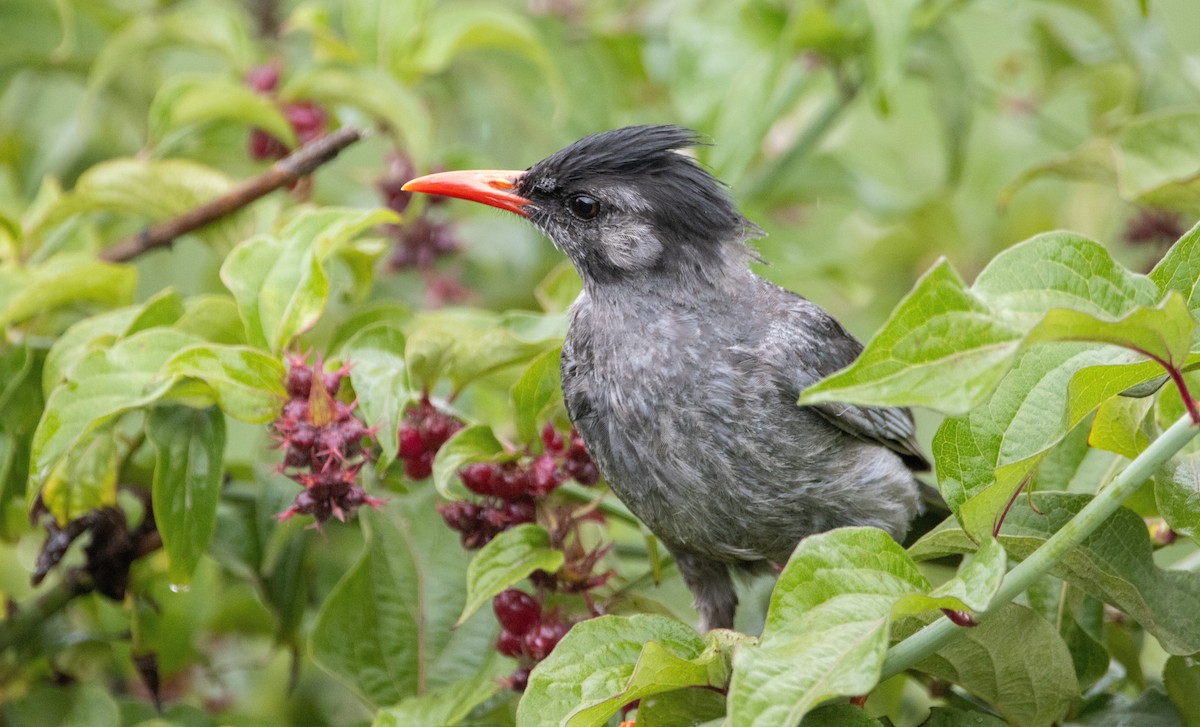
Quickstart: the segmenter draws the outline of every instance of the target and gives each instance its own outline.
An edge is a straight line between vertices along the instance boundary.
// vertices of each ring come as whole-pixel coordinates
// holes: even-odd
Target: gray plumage
[[[795,403],[803,388],[852,362],[862,345],[822,308],[757,276],[747,267],[753,256],[746,243],[759,229],[740,215],[721,183],[678,149],[699,143],[693,133],[673,126],[628,127],[587,137],[531,167],[517,181],[516,192],[531,201],[525,212],[569,257],[583,279],[584,291],[573,306],[562,358],[563,391],[570,416],[611,488],[673,554],[701,613],[701,628],[732,627],[737,602],[729,567],[752,568],[786,561],[801,538],[840,526],[875,525],[902,541],[920,507],[919,485],[911,471],[929,469],[915,441],[912,414],[906,409],[827,405],[802,408]]]

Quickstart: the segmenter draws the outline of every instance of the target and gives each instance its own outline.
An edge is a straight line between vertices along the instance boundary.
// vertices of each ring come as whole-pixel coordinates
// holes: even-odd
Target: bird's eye
[[[576,195],[568,199],[567,204],[569,210],[573,215],[582,220],[589,220],[594,218],[600,213],[600,204],[596,199],[590,196],[589,195]]]

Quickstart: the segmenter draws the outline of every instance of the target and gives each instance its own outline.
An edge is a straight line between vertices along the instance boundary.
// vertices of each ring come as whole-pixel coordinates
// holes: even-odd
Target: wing
[[[769,327],[759,346],[761,359],[774,369],[781,386],[797,399],[805,387],[849,365],[863,349],[862,344],[842,327],[836,320],[816,304],[767,282],[765,306],[771,310]],[[894,407],[870,407],[836,403],[810,405],[834,426],[855,437],[883,445],[898,454],[910,469],[921,472],[930,470],[930,465],[916,440],[913,416],[910,409]]]

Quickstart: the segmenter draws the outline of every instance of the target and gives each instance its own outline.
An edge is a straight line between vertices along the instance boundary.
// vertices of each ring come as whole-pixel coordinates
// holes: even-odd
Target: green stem
[[[637,528],[643,527],[641,521],[634,515],[618,500],[614,497],[610,497],[606,491],[590,487],[585,487],[574,482],[567,482],[559,487],[558,491],[571,498],[580,502],[591,503],[602,497],[596,506],[599,511],[609,516],[625,522]]]
[[[1055,533],[1038,549],[1009,572],[985,612],[975,615],[981,621],[1012,600],[1050,570],[1066,553],[1075,548],[1121,506],[1124,501],[1135,491],[1164,463],[1179,451],[1200,432],[1200,428],[1185,414],[1147,448],[1105,488],[1098,493],[1080,512]],[[911,667],[930,656],[960,635],[964,630],[943,617],[889,649],[883,665],[881,679],[886,679]]]

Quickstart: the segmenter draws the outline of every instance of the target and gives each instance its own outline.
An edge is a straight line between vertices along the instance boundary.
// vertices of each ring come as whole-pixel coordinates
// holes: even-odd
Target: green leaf
[[[1057,563],[1051,573],[1089,594],[1122,610],[1158,639],[1164,650],[1174,654],[1189,654],[1200,651],[1200,627],[1187,606],[1200,598],[1200,574],[1184,571],[1159,569],[1155,564],[1147,529],[1142,519],[1123,507]],[[1009,555],[1019,560],[1027,557],[1074,516],[1090,500],[1089,496],[1057,492],[1034,493],[1033,501],[1042,514],[1035,513],[1022,498],[1018,499],[1006,519],[999,539]],[[971,552],[975,545],[960,527],[948,527],[929,534],[910,549],[914,558],[936,557],[940,554]]]
[[[225,419],[221,412],[212,408],[200,410],[179,406],[155,407],[147,423],[147,437],[156,452],[152,497],[155,519],[169,563],[168,575],[173,584],[188,584],[201,557],[207,549],[213,530],[224,471]]]
[[[960,637],[942,649],[935,655],[918,663],[914,668],[958,685],[979,697],[999,711],[1006,723],[1018,727],[1048,727],[1061,721],[1078,697],[1079,687],[1070,653],[1054,627],[1030,609],[1016,604],[1006,604],[975,627],[962,630]]]
[[[1041,161],[1028,168],[1019,175],[1002,190],[999,197],[999,203],[1002,208],[1007,206],[1016,193],[1031,182],[1044,177],[1053,177],[1071,180],[1090,182],[1111,188],[1117,183],[1117,176],[1114,145],[1110,139],[1102,138],[1091,138],[1070,152]]]
[[[432,474],[435,488],[442,497],[449,499],[458,499],[451,489],[452,483],[459,470],[471,462],[496,461],[506,456],[503,445],[497,440],[490,427],[483,425],[473,425],[458,431],[439,450],[434,461]]]
[[[969,290],[944,260],[939,263],[916,284],[853,365],[808,388],[801,396],[800,403],[839,402],[872,405],[922,405],[956,416],[978,407],[995,388],[1023,349],[1055,331],[1065,335],[1079,332],[1079,313],[1110,323],[1091,322],[1086,329],[1100,337],[1099,328],[1114,331],[1109,338],[1142,342],[1134,323],[1147,321],[1167,326],[1151,333],[1174,345],[1182,322],[1173,303],[1161,314],[1134,312],[1158,304],[1162,296],[1154,281],[1121,268],[1101,245],[1068,232],[1043,233],[1001,253],[982,271]],[[1035,331],[1048,314],[1051,318],[1043,332],[1024,342],[1029,331]],[[1127,324],[1110,322],[1133,314],[1138,319]],[[1078,314],[1050,313],[1058,308],[1074,309]]]
[[[362,559],[343,577],[324,602],[313,631],[310,646],[315,662],[374,705],[388,705],[477,676],[480,654],[491,651],[496,631],[494,620],[482,613],[455,629],[452,623],[467,599],[463,574],[468,558],[456,536],[434,513],[434,490],[422,488],[407,496],[393,498],[382,510],[359,513],[369,531]]]
[[[405,148],[419,154],[429,147],[432,136],[432,122],[422,99],[411,90],[397,82],[395,78],[374,68],[363,66],[350,66],[339,68],[325,66],[296,74],[287,81],[280,90],[281,100],[311,100],[327,106],[343,105],[358,109],[376,118],[390,130],[402,137]]]
[[[712,631],[702,640],[691,627],[663,616],[635,615],[626,617],[604,616],[576,623],[548,657],[534,668],[517,713],[518,724],[561,724],[576,727],[604,724],[626,704],[636,699],[691,686],[723,687],[729,675],[729,656],[733,646],[748,637],[725,631]]]
[[[1161,206],[1195,210],[1200,200],[1194,182],[1200,169],[1200,113],[1193,110],[1172,110],[1149,113],[1135,118],[1122,127],[1116,138],[1119,190],[1124,198]]]
[[[315,210],[303,210],[285,226],[278,237],[261,235],[250,238],[233,249],[221,267],[221,280],[235,296],[250,344],[281,352],[297,336],[313,327],[322,315],[330,294],[329,278],[325,266],[327,259],[353,238],[378,224],[396,220],[394,213],[384,210],[323,208]]]
[[[1200,538],[1200,453],[1193,452],[1176,456],[1165,465],[1154,477],[1154,493],[1159,512],[1173,530],[1182,535],[1194,539]]]
[[[47,356],[43,373],[42,386],[47,396],[53,389],[69,377],[75,366],[85,353],[94,346],[109,345],[118,339],[149,328],[175,323],[183,312],[183,305],[178,293],[173,290],[166,290],[154,296],[141,305],[127,307],[93,316],[79,321],[66,330],[54,343]]]
[[[405,408],[417,396],[410,386],[404,359],[405,338],[397,328],[384,321],[365,327],[352,336],[341,348],[342,358],[352,363],[350,377],[364,417],[369,425],[379,427],[379,440],[382,452],[378,465],[381,471],[395,461],[398,450],[398,427],[404,416]]]
[[[192,346],[180,351],[164,364],[162,374],[167,376],[197,379],[207,385],[223,411],[238,420],[253,423],[262,423],[275,418],[286,396],[284,385],[285,372],[280,360],[254,348],[205,343]]]
[[[973,295],[947,261],[942,260],[923,276],[851,366],[805,389],[799,401],[803,404],[834,402],[927,406],[950,414],[967,412],[994,389],[1019,346],[1021,331],[1012,325],[994,317],[983,302]]]
[[[0,327],[5,327],[64,306],[83,302],[108,307],[126,305],[132,300],[137,274],[135,269],[129,266],[100,262],[88,255],[58,255],[41,264],[15,269],[0,270]]]
[[[1186,358],[1196,327],[1183,296],[1172,290],[1160,305],[1148,308],[1139,307],[1116,321],[1104,320],[1084,312],[1068,309],[1050,310],[1026,336],[1025,345],[1051,341],[1081,341],[1111,344],[1135,351],[1165,365],[1181,368]]]
[[[194,337],[166,328],[154,328],[130,336],[105,349],[91,350],[76,366],[69,381],[57,387],[47,400],[46,408],[34,437],[32,448],[31,488],[36,490],[49,474],[51,467],[84,436],[124,412],[148,405],[167,392],[174,381],[158,375],[166,361],[184,347],[196,342]]]
[[[526,316],[505,318],[491,312],[475,309],[443,309],[417,315],[408,333],[405,357],[414,382],[429,390],[442,378],[448,378],[457,390],[478,378],[503,367],[529,360],[559,342],[553,335],[563,320],[558,316]]]
[[[565,312],[578,297],[582,291],[582,282],[574,267],[569,260],[565,260],[553,268],[537,286],[534,291],[535,297],[544,310],[548,312]]]
[[[994,545],[985,546],[982,557],[964,567],[958,583],[948,584],[932,594],[930,584],[907,553],[883,531],[869,528],[844,528],[809,537],[800,543],[776,583],[760,644],[739,649],[734,658],[735,673],[729,692],[729,720],[736,725],[794,724],[817,704],[830,698],[866,694],[876,685],[888,644],[889,628],[894,616],[916,613],[929,608],[964,608],[968,603],[977,608],[988,602],[1002,578],[1005,562],[1003,551]]]
[[[498,693],[501,688],[498,679],[485,677],[466,680],[442,689],[418,696],[409,697],[392,706],[384,708],[376,713],[372,727],[410,727],[416,725],[437,725],[441,727],[452,727],[461,723],[477,707]]]
[[[1150,397],[1137,398],[1115,397],[1105,401],[1097,411],[1092,423],[1088,443],[1091,447],[1115,453],[1131,459],[1135,458],[1148,446],[1150,441],[1142,426],[1147,414],[1153,406],[1155,400]]]
[[[800,727],[885,727],[885,723],[870,717],[866,709],[850,704],[830,704],[819,707],[807,714],[800,723]],[[920,726],[926,727],[927,723]]]
[[[564,559],[563,551],[551,547],[550,535],[543,526],[526,523],[502,532],[485,545],[472,560],[467,570],[467,599],[456,625],[463,623],[490,599],[538,569],[553,573],[562,566]]]
[[[244,83],[210,75],[186,74],[169,78],[159,89],[149,109],[149,130],[151,139],[161,147],[168,136],[194,132],[191,127],[221,121],[231,121],[263,129],[290,148],[298,146],[295,132],[275,101],[255,91]]]
[[[134,159],[111,159],[93,166],[80,176],[73,190],[61,198],[47,213],[42,223],[42,229],[58,224],[77,214],[92,212],[110,212],[158,221],[178,216],[229,191],[234,183],[219,171],[194,161],[179,159]],[[253,216],[247,208],[224,216],[190,234],[227,249],[254,232]]]
[[[655,694],[644,697],[638,703],[635,723],[641,727],[674,727],[678,725],[698,725],[705,722],[722,719],[725,714],[725,697],[722,693],[703,688],[689,687]]]
[[[110,428],[97,432],[87,440],[73,447],[54,463],[41,488],[41,497],[46,507],[59,523],[63,524],[99,507],[115,504],[118,467],[118,453],[114,430]]]
[[[519,441],[527,443],[534,442],[538,436],[538,424],[545,417],[546,411],[551,404],[561,399],[561,385],[560,366],[561,346],[537,356],[512,388],[512,399]]]
[[[1195,312],[1200,309],[1200,237],[1200,222],[1181,237],[1168,251],[1148,275],[1159,287],[1162,292],[1177,291],[1186,299],[1189,310]]]
[[[1171,656],[1167,660],[1163,670],[1163,684],[1171,700],[1179,711],[1184,725],[1194,727],[1200,724],[1200,703],[1194,696],[1200,692],[1200,665],[1193,656]]]

